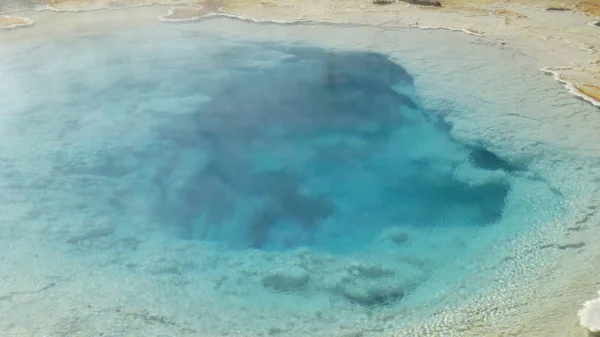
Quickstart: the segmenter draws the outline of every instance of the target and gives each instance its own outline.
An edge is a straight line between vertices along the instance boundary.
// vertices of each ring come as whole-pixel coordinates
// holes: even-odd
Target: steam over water
[[[133,330],[147,335],[210,336],[385,336],[409,330],[416,323],[461,307],[528,277],[524,267],[543,260],[534,248],[519,256],[514,253],[521,241],[569,215],[568,200],[573,192],[552,181],[552,168],[541,169],[539,158],[550,152],[535,150],[534,142],[509,134],[511,120],[505,113],[518,113],[534,101],[518,89],[520,73],[510,74],[511,58],[465,37],[457,38],[455,56],[442,51],[447,32],[394,32],[370,38],[368,28],[318,27],[345,42],[356,37],[356,45],[336,45],[334,39],[309,35],[317,28],[250,24],[227,19],[213,19],[190,25],[165,25],[91,33],[46,40],[13,42],[0,50],[0,128],[0,235],[1,269],[12,303],[0,302],[0,334],[23,326],[54,336],[130,335]],[[496,53],[495,69],[466,63],[468,47],[478,54],[477,63]],[[47,296],[27,305],[16,294],[34,294],[38,290]],[[21,318],[51,311],[33,327]],[[364,39],[385,39],[381,48],[367,48]],[[423,55],[425,45],[441,50]],[[483,86],[508,88],[506,93]]]

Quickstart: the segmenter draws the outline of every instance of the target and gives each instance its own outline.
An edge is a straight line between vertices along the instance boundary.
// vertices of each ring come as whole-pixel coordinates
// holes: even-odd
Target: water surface
[[[0,52],[5,80],[0,86],[2,100],[1,181],[2,238],[12,253],[2,268],[12,271],[6,286],[12,290],[20,277],[30,280],[12,292],[52,289],[36,306],[25,308],[25,302],[0,307],[10,320],[0,328],[9,332],[20,327],[36,328],[53,336],[77,333],[93,336],[100,329],[117,336],[143,330],[145,334],[176,333],[180,335],[310,335],[315,336],[390,335],[444,312],[522,279],[523,260],[510,255],[523,237],[567,216],[570,191],[555,182],[552,170],[540,170],[541,153],[524,140],[508,137],[496,116],[512,109],[528,109],[532,101],[518,85],[521,76],[511,58],[468,37],[456,38],[456,55],[443,53],[447,32],[392,31],[375,33],[366,28],[318,28],[331,31],[330,41],[306,38],[317,26],[268,26],[218,19],[187,25],[154,26],[141,29],[114,30],[34,43],[13,42]],[[23,321],[20,312],[35,316],[57,298],[65,298],[61,307],[36,323]],[[335,37],[359,39],[360,44],[340,46]],[[496,55],[496,68],[484,69],[488,55]],[[379,48],[372,50],[362,41],[379,39]],[[546,93],[561,95],[549,78]],[[105,319],[115,322],[108,328],[95,326]],[[45,266],[28,270],[19,263]],[[438,46],[435,54],[424,46]]]

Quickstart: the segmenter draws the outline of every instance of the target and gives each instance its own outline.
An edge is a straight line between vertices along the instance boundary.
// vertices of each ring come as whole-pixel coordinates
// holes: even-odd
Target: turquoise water
[[[162,151],[162,155],[168,156],[186,149],[192,158],[162,163],[154,180],[161,190],[157,208],[168,225],[178,227],[185,238],[223,241],[238,249],[250,248],[280,250],[307,247],[334,253],[354,252],[369,244],[383,229],[391,227],[434,227],[491,226],[500,219],[510,187],[511,166],[483,148],[468,148],[452,140],[443,121],[421,107],[410,74],[381,54],[361,52],[330,52],[318,49],[263,46],[238,46],[224,52],[228,57],[217,56],[232,75],[218,85],[203,89],[209,101],[170,127],[167,122],[157,140],[172,140],[172,149]],[[280,55],[261,61],[273,61],[267,68],[237,66],[250,55],[270,52]],[[469,167],[474,177],[455,177],[452,171],[461,164]],[[417,152],[424,148],[429,150],[425,155]],[[482,175],[489,181],[477,181]],[[224,69],[213,69],[217,74]]]
[[[271,41],[264,35],[258,41],[211,30],[209,21],[203,30],[173,26],[147,31],[136,30],[94,34],[62,40],[15,44],[3,50],[2,66],[9,79],[1,85],[2,109],[3,188],[8,192],[0,200],[6,223],[31,223],[31,227],[7,225],[6,237],[34,240],[46,249],[62,252],[61,261],[87,270],[111,289],[102,301],[91,291],[79,290],[101,302],[92,307],[125,307],[133,311],[152,309],[182,325],[188,324],[194,332],[175,329],[178,335],[216,335],[243,328],[247,336],[266,334],[338,336],[355,331],[357,322],[372,329],[364,335],[395,331],[372,316],[373,312],[410,318],[426,316],[436,308],[478,294],[502,278],[488,270],[505,259],[509,244],[538,224],[556,221],[565,215],[565,196],[528,166],[527,160],[507,160],[495,152],[495,144],[467,142],[454,136],[454,124],[440,108],[430,109],[421,98],[434,95],[438,88],[415,84],[420,71],[380,52]],[[315,321],[300,328],[300,320]]]

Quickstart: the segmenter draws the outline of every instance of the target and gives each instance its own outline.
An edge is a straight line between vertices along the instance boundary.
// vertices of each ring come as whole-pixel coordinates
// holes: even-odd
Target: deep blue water
[[[348,252],[358,250],[368,243],[386,227],[397,226],[425,227],[492,226],[502,216],[505,200],[511,188],[508,178],[478,183],[457,179],[453,171],[464,164],[478,171],[502,171],[508,176],[515,169],[486,149],[462,145],[449,138],[449,124],[422,108],[411,75],[400,65],[393,63],[384,55],[367,52],[334,52],[313,48],[297,48],[262,45],[258,47],[287,55],[262,67],[239,66],[247,52],[236,50],[215,57],[225,60],[231,74],[216,86],[203,89],[210,100],[176,122],[161,128],[160,136],[190,150],[189,154],[200,158],[193,174],[186,176],[184,183],[174,177],[178,165],[164,166],[154,178],[164,196],[157,211],[165,223],[178,228],[180,234],[185,238],[221,241],[233,248],[251,248],[279,250],[305,246],[332,252]],[[178,181],[176,188],[171,182]]]

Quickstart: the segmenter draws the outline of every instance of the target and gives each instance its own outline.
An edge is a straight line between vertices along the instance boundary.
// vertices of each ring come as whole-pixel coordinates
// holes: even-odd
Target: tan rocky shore
[[[462,0],[441,0],[441,6],[423,6],[406,3],[437,3],[433,1],[381,1],[377,3],[361,0],[310,0],[306,1],[284,0],[161,0],[42,0],[38,3],[34,0],[25,3],[31,8],[59,11],[84,11],[104,9],[121,9],[138,6],[159,5],[178,6],[167,10],[160,19],[167,22],[197,20],[207,15],[228,14],[261,21],[320,21],[377,25],[383,27],[401,27],[446,28],[484,36],[491,42],[517,50],[538,62],[541,70],[553,75],[574,94],[580,96],[595,105],[600,105],[600,27],[596,26],[600,18],[600,0],[580,1],[550,1],[538,0],[532,1],[486,0],[482,1]],[[30,24],[27,18],[4,16],[0,18],[0,28],[14,28]],[[0,1],[0,13],[18,10],[24,2]]]
[[[18,17],[5,15],[1,16],[0,17],[0,29],[12,29],[25,26],[31,25],[33,22],[31,19],[23,17]]]

